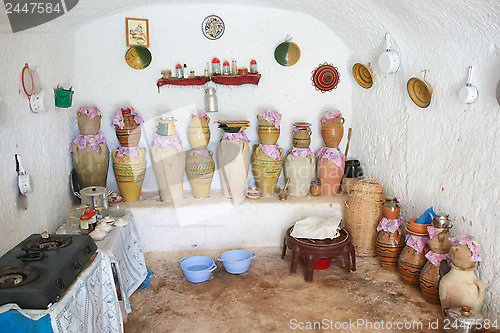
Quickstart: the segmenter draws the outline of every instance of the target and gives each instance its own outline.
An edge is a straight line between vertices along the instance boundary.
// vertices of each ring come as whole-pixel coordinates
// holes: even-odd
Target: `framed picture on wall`
[[[148,19],[132,18],[126,18],[126,23],[127,45],[129,47],[139,45],[149,47],[149,30]]]

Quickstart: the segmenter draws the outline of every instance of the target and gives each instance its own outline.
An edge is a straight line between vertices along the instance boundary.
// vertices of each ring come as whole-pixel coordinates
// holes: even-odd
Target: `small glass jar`
[[[257,68],[257,63],[253,58],[250,63],[250,67],[249,65],[250,71],[249,69],[250,74],[256,74],[258,73]]]
[[[119,199],[121,200],[112,201],[108,201],[109,207],[108,206],[108,211],[110,215],[117,218],[122,217],[126,215],[126,205],[123,199]]]
[[[231,74],[234,75],[238,75],[237,61],[236,60],[232,60],[231,69]]]
[[[230,75],[231,73],[230,66],[228,61],[224,61],[223,66],[222,74],[225,75]]]
[[[213,76],[217,75],[221,75],[221,67],[220,60],[218,58],[214,58],[212,61],[212,74]]]
[[[177,64],[176,67],[176,78],[178,79],[182,79],[184,78],[182,65],[181,64]]]
[[[247,75],[248,73],[248,69],[246,68],[241,68],[238,70],[240,76],[241,75]]]
[[[94,230],[97,225],[97,218],[96,211],[92,209],[84,213],[84,215],[86,215],[90,217],[89,222],[89,226],[91,230]]]
[[[80,225],[79,223],[80,233],[83,235],[87,235],[92,231],[90,227],[90,220],[93,218],[90,216],[85,214],[80,216]]]
[[[195,77],[195,71],[190,71],[189,78],[194,79]]]

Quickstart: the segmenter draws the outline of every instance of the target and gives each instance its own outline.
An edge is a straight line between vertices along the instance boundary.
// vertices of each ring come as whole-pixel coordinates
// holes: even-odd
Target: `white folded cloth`
[[[331,239],[336,238],[340,236],[338,229],[341,222],[341,218],[310,217],[303,219],[296,222],[290,235],[295,238],[301,238],[316,239],[320,240],[328,238]]]

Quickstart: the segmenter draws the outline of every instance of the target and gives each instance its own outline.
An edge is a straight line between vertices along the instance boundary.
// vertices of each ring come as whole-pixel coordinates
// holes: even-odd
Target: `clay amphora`
[[[134,116],[131,112],[130,108],[122,108],[121,110],[124,121],[124,125],[122,129],[117,125],[115,125],[115,130],[117,138],[121,146],[126,147],[137,147],[139,143],[141,136],[141,129],[139,125],[134,121]]]
[[[189,125],[187,136],[190,144],[191,148],[197,150],[201,150],[206,149],[209,143],[211,135],[209,127],[209,123],[210,119],[208,115],[204,115],[201,119],[197,116],[193,115]]]
[[[336,163],[325,158],[323,159],[318,159],[317,163],[317,167],[318,177],[321,183],[322,191],[322,196],[328,196],[335,195],[340,192],[340,183],[342,179],[344,171],[345,163],[345,158],[340,167],[338,167]]]
[[[147,151],[145,147],[141,147],[138,151],[139,155],[139,159],[128,155],[116,156],[119,150],[115,149],[112,153],[113,163],[113,168],[117,184],[121,195],[125,201],[136,201],[139,199],[146,171],[147,165],[146,155]]]
[[[264,119],[259,119],[258,135],[261,142],[262,143],[266,145],[274,145],[277,143],[280,133],[280,129],[275,127],[275,123],[271,123]]]
[[[252,172],[255,182],[257,188],[262,192],[262,196],[267,197],[273,196],[279,178],[282,170],[283,164],[284,152],[283,148],[278,148],[280,155],[279,160],[275,160],[271,157],[267,156],[259,145],[255,144],[253,147],[253,151],[251,163],[252,165]]]
[[[388,219],[396,219],[399,217],[400,213],[400,205],[395,197],[387,197],[384,202],[383,205],[383,212],[384,216]]]
[[[95,135],[99,133],[101,121],[101,115],[96,115],[91,119],[83,112],[78,111],[77,114],[77,121],[79,130],[81,135]]]
[[[402,231],[399,229],[394,232],[392,232],[381,230],[378,234],[376,243],[377,255],[379,259],[381,265],[385,270],[392,271],[396,271],[398,268],[398,260],[401,253],[405,245]]]
[[[206,198],[210,197],[210,190],[215,168],[215,164],[213,158],[213,152],[209,150],[192,150],[187,152],[186,165],[186,172],[190,183],[194,198]],[[207,153],[208,157],[202,154]]]
[[[419,287],[419,280],[420,274],[427,260],[425,256],[426,251],[419,252],[406,244],[399,257],[398,262],[398,268],[399,274],[404,283],[414,286]]]
[[[308,127],[312,125],[309,123],[302,122],[298,123],[294,123],[295,128],[293,132],[293,146],[297,148],[305,148],[309,147],[311,140],[310,134],[308,128]]]
[[[434,265],[431,261],[427,261],[422,270],[420,276],[419,280],[420,288],[423,297],[428,303],[433,304],[440,304],[439,295],[439,282],[441,278],[439,266]]]
[[[321,133],[326,146],[332,148],[337,148],[342,139],[344,131],[343,125],[345,121],[343,117],[335,117],[325,122],[322,117],[321,122],[322,126]]]
[[[290,180],[289,181],[287,190],[289,195],[299,197],[307,196],[310,190],[311,182],[315,174],[316,164],[314,155],[307,157],[303,156],[299,157],[295,157],[288,151],[284,164],[284,168],[285,178]]]
[[[152,164],[157,182],[161,201],[169,201],[181,199],[184,197],[183,188],[184,175],[185,169],[186,155],[184,151],[170,146],[164,146],[163,148],[151,147]]]
[[[241,199],[245,197],[245,192],[250,163],[250,149],[247,141],[243,140],[239,141],[222,139],[217,149],[217,161],[223,194],[226,198]]]
[[[109,150],[105,144],[101,143],[98,147],[99,147],[97,152],[87,145],[84,149],[79,149],[75,144],[72,148],[72,155],[73,163],[78,180],[80,184],[80,188],[95,186],[99,186],[106,187],[109,162]]]

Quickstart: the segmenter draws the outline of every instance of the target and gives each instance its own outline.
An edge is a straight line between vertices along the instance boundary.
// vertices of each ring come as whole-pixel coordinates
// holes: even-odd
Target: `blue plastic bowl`
[[[182,258],[179,262],[186,278],[189,282],[196,283],[200,283],[208,280],[213,272],[217,267],[213,259],[205,256],[194,256],[192,257],[186,257]]]
[[[251,252],[243,250],[231,250],[220,254],[217,256],[217,260],[222,262],[226,271],[232,274],[241,274],[247,271],[251,263],[251,260],[255,258],[256,256],[255,252]]]

